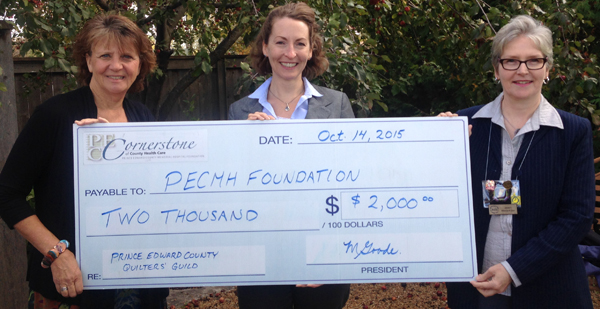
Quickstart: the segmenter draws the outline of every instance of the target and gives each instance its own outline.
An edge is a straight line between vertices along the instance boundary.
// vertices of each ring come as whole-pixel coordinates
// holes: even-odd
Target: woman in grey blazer
[[[322,40],[313,10],[304,3],[289,3],[270,12],[253,45],[251,53],[252,65],[260,75],[273,75],[253,93],[231,105],[229,109],[229,120],[315,119],[336,118],[355,118],[347,94],[327,88],[312,85],[308,80],[317,77],[325,71],[329,64],[322,47]],[[342,309],[349,296],[350,284],[333,284],[331,285],[300,285],[244,286],[237,287],[240,309],[256,308],[295,309]]]

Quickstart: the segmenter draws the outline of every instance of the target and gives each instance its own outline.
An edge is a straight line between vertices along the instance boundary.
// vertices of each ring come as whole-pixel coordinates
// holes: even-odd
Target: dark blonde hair
[[[319,32],[319,27],[315,19],[315,11],[305,3],[299,2],[297,3],[290,3],[276,8],[270,12],[252,46],[250,54],[252,67],[261,75],[266,75],[272,73],[272,69],[268,59],[263,53],[263,43],[267,44],[272,31],[273,25],[276,20],[286,17],[303,22],[308,26],[310,47],[312,50],[312,58],[308,60],[307,64],[302,73],[302,76],[307,78],[312,79],[320,75],[328,69],[329,62],[323,50],[323,40]]]
[[[86,56],[91,54],[94,45],[104,40],[108,42],[114,42],[120,48],[127,46],[133,46],[139,54],[140,64],[140,71],[134,82],[127,92],[138,92],[144,89],[144,80],[146,75],[153,71],[156,65],[156,57],[152,49],[152,45],[147,36],[134,22],[124,16],[116,15],[98,15],[87,22],[77,36],[76,41],[73,46],[73,58],[74,62],[78,67],[77,80],[80,84],[89,85],[92,75],[87,66]]]

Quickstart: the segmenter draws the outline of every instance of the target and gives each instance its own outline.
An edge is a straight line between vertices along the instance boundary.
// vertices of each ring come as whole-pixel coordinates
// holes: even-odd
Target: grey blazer
[[[313,86],[316,90],[324,96],[310,98],[308,102],[308,109],[306,119],[348,118],[353,118],[355,117],[351,107],[349,99],[345,93],[327,88],[314,85]],[[229,107],[229,111],[228,120],[246,120],[249,114],[262,111],[263,107],[258,101],[258,99],[253,99],[246,97],[232,103]]]

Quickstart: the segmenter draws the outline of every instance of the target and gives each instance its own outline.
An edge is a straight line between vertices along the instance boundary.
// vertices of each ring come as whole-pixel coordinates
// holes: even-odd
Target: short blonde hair
[[[505,46],[513,40],[520,36],[525,36],[531,39],[538,48],[547,59],[547,69],[551,69],[553,62],[553,52],[552,47],[553,43],[551,30],[540,22],[528,15],[520,15],[511,19],[508,24],[507,24],[500,29],[493,40],[491,51],[491,59],[495,69],[498,70],[499,60]]]

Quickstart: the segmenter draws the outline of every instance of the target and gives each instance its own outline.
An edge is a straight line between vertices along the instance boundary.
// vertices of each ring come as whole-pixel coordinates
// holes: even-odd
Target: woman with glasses
[[[549,81],[549,72],[553,62],[551,30],[529,16],[519,16],[514,18],[497,33],[492,46],[492,60],[496,79],[501,85],[503,91],[493,102],[459,111],[458,115],[468,117],[472,130],[470,144],[474,215],[479,275],[469,283],[448,283],[448,300],[450,308],[592,308],[589,286],[577,244],[590,229],[593,215],[595,195],[591,124],[588,120],[554,108],[541,93],[543,85]],[[510,192],[510,204],[502,203],[494,204],[494,194]],[[496,185],[494,190],[486,190],[485,184],[492,180]],[[439,116],[457,115],[446,112]]]

